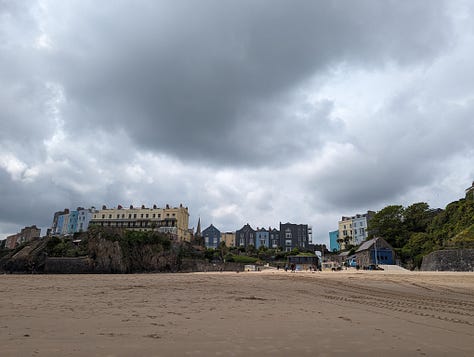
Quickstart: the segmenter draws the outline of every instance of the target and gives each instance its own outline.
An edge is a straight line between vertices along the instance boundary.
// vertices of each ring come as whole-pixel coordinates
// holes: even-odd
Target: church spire
[[[199,237],[201,236],[201,226],[200,217],[199,217],[197,226],[196,231],[196,236]]]

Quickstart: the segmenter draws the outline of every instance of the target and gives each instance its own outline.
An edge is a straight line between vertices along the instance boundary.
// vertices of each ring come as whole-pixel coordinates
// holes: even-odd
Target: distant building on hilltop
[[[29,242],[40,238],[41,234],[41,229],[36,227],[35,225],[28,227],[24,227],[18,234],[11,235],[6,238],[5,247],[9,249],[14,249],[19,245],[23,243]]]
[[[90,222],[95,211],[94,207],[87,209],[81,208],[83,207],[79,207],[75,210],[66,209],[62,211],[55,212],[54,215],[52,225],[50,229],[48,229],[48,235],[68,235],[80,232],[88,231],[87,230]]]
[[[159,232],[171,234],[176,239],[180,241],[191,241],[191,236],[189,229],[189,217],[188,208],[181,205],[178,207],[171,207],[167,204],[164,208],[160,208],[155,205],[151,208],[143,206],[140,208],[135,208],[132,206],[128,209],[121,207],[107,209],[104,205],[101,210],[94,211],[90,224],[107,227],[116,227],[130,230],[147,231],[155,230]]]
[[[234,247],[236,246],[235,242],[236,236],[235,232],[223,232],[225,233],[221,233],[221,241],[224,241],[227,247]]]
[[[275,228],[271,228],[270,226],[269,231],[269,247],[273,249],[275,249],[281,247],[280,232]]]
[[[256,238],[255,242],[256,244],[255,246],[257,249],[263,246],[268,248],[270,246],[269,242],[269,238],[270,232],[264,228],[258,228],[257,226],[256,234]]]
[[[284,251],[290,251],[296,248],[301,249],[308,249],[309,244],[308,225],[306,224],[296,224],[288,223],[282,224],[280,221],[280,238],[281,246]]]
[[[212,248],[214,249],[218,247],[221,240],[221,233],[216,227],[211,224],[211,225],[202,231],[202,236],[204,239],[204,243],[207,249],[208,248]]]
[[[255,244],[256,232],[248,223],[241,228],[241,229],[236,231],[235,241],[235,245],[238,247],[244,247],[246,248],[251,245],[255,247]]]

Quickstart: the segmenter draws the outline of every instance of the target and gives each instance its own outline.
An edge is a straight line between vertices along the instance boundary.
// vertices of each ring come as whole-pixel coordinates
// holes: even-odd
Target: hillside
[[[431,209],[427,203],[421,202],[405,207],[398,205],[387,206],[378,212],[369,223],[370,237],[377,236],[384,237],[395,249],[404,264],[410,268],[419,267],[424,256],[436,250],[470,248],[474,248],[474,197],[471,193],[464,198],[450,203],[443,209]]]

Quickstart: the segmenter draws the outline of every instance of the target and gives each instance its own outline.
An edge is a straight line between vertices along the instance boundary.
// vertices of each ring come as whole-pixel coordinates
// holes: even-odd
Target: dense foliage
[[[78,243],[74,243],[71,239],[67,238],[52,237],[48,239],[46,246],[46,252],[48,256],[55,257],[75,257],[84,256],[88,254],[87,245],[87,240],[85,239]]]
[[[172,245],[171,240],[168,235],[161,233],[153,231],[139,231],[126,230],[122,231],[118,231],[112,234],[107,232],[103,233],[103,238],[114,241],[118,241],[124,253],[125,252],[129,252],[134,248],[146,245],[150,245],[154,246],[157,252],[162,251],[166,251],[170,250]]]
[[[412,267],[420,267],[423,256],[439,249],[474,247],[474,197],[469,196],[464,199],[450,203],[445,209],[431,209],[428,204],[423,202],[415,203],[407,207],[396,205],[387,206],[375,214],[369,223],[370,237],[378,236],[382,237],[393,246],[404,263]]]

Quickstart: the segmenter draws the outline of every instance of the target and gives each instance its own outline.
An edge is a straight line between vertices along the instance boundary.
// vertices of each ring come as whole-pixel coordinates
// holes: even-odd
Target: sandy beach
[[[260,272],[118,275],[0,275],[0,356],[279,356],[331,356],[346,355],[369,356],[474,356],[474,273],[447,273],[331,272],[301,272],[293,273],[273,270]]]

